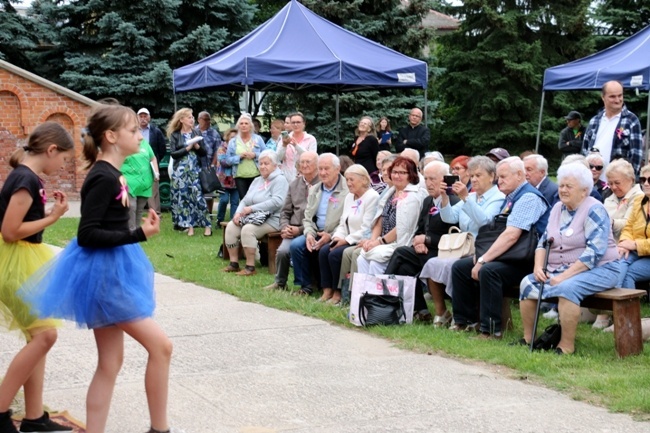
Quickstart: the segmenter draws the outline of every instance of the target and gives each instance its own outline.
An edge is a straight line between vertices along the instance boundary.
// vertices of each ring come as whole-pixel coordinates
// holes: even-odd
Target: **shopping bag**
[[[410,276],[390,275],[372,275],[355,273],[352,279],[352,283],[350,300],[349,319],[351,323],[357,326],[363,326],[359,316],[359,306],[361,298],[364,294],[384,296],[384,286],[391,296],[399,296],[400,286],[398,281],[402,281],[402,303],[404,312],[403,323],[412,323],[413,319],[413,313],[416,284],[416,278]]]

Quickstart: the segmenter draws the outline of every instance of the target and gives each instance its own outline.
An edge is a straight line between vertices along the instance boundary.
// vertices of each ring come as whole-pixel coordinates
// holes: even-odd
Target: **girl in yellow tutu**
[[[29,137],[27,146],[17,149],[11,156],[10,165],[14,168],[7,178],[0,192],[0,289],[0,323],[9,329],[21,331],[28,342],[13,359],[0,385],[0,433],[18,433],[11,419],[10,405],[20,388],[24,387],[26,415],[21,425],[22,432],[36,432],[69,431],[73,429],[55,424],[43,409],[42,393],[43,389],[46,355],[57,339],[56,320],[40,320],[30,312],[30,306],[19,297],[18,290],[25,280],[54,256],[54,252],[42,242],[43,230],[59,219],[68,209],[67,196],[59,191],[54,191],[54,206],[46,212],[45,207],[47,199],[41,175],[53,175],[61,169],[69,158],[73,158],[74,142],[69,133],[58,123],[48,121],[38,126]]]

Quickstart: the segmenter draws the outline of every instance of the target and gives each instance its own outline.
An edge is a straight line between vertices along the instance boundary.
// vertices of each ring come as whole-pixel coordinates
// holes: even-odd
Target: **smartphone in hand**
[[[443,177],[443,181],[447,184],[446,190],[446,194],[448,195],[452,195],[453,193],[452,189],[452,185],[456,182],[460,180],[459,176],[455,175],[446,175]]]

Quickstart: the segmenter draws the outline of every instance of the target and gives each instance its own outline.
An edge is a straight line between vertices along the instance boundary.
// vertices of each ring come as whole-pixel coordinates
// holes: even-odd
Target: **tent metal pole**
[[[425,126],[429,126],[427,125],[428,113],[427,92],[426,88],[425,87],[424,96],[424,117],[423,121]]]
[[[538,127],[536,140],[535,153],[539,153],[540,138],[541,130],[541,126],[543,113],[544,101],[545,97],[545,93],[543,90],[542,94],[540,106],[540,110],[538,123]]]
[[[175,92],[174,93],[174,112],[178,111],[177,110],[177,99],[176,95],[177,96]]]
[[[336,155],[339,156],[340,142],[340,135],[339,130],[340,126],[339,124],[340,120],[339,103],[339,94],[337,89],[336,98],[336,109],[335,107],[336,115]]]
[[[646,115],[647,115],[646,124],[646,129],[644,143],[644,152],[642,160],[643,160],[645,164],[648,164],[648,143],[650,139],[648,135],[650,132],[650,89],[648,92],[648,103]]]
[[[245,94],[244,94],[246,106],[246,113],[250,113],[250,104],[249,95],[250,97],[248,86],[246,83],[245,88]]]

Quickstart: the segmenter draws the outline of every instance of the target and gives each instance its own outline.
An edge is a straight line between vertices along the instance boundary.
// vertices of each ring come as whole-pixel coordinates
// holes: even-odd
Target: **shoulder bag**
[[[464,257],[474,255],[474,237],[472,233],[468,232],[462,232],[457,226],[453,226],[448,229],[448,234],[443,235],[440,239],[438,246],[438,258],[454,258],[458,259]]]
[[[205,194],[211,193],[217,190],[222,188],[221,184],[219,180],[214,166],[210,166],[206,167],[203,167],[200,169],[199,176],[202,192]]]
[[[534,257],[538,242],[538,234],[534,224],[533,224],[530,231],[523,231],[516,243],[500,256],[493,260],[500,261],[534,261]],[[477,257],[484,255],[500,235],[505,231],[508,215],[504,214],[497,214],[490,223],[480,227],[475,242],[475,253]]]
[[[403,280],[397,280],[399,292],[396,296],[391,294],[387,287],[385,280],[381,280],[382,290],[383,294],[372,294],[365,292],[361,297],[359,301],[359,317],[361,324],[365,327],[373,325],[398,325],[406,322],[403,301]]]

